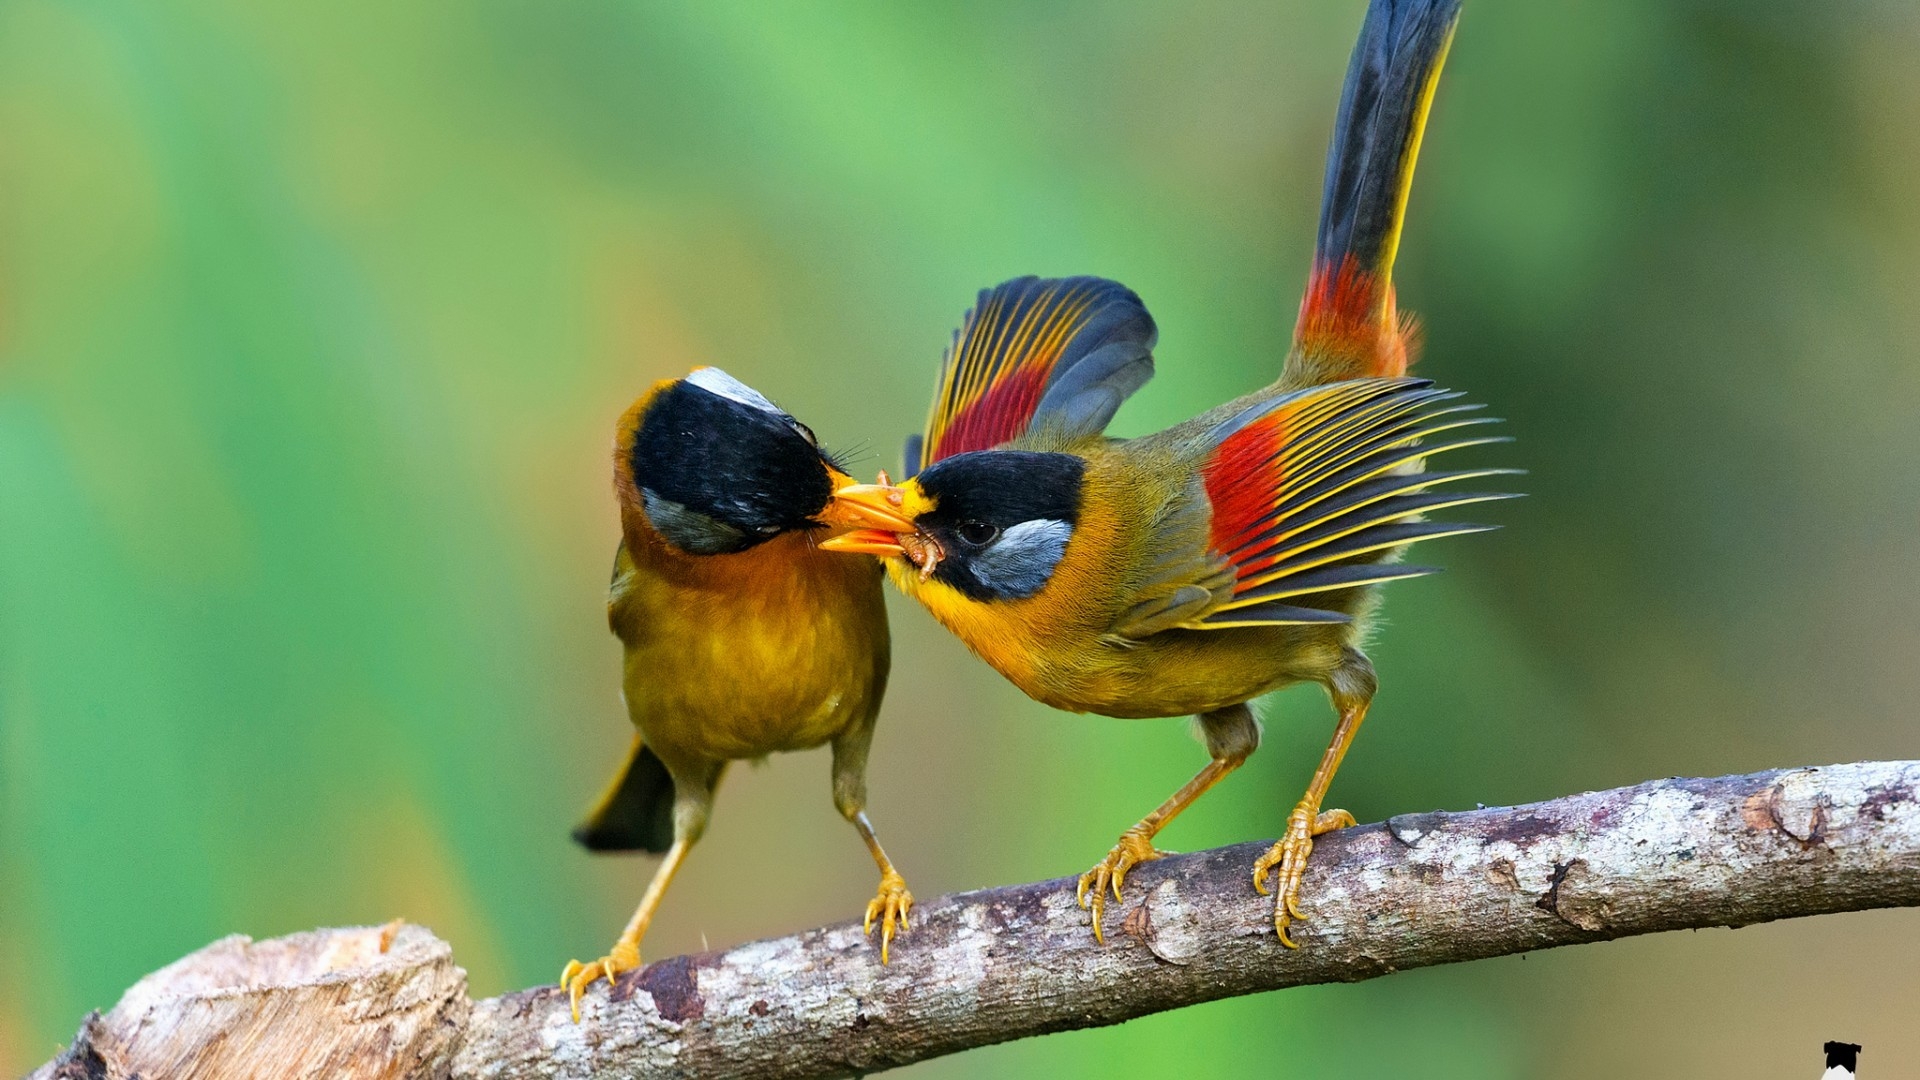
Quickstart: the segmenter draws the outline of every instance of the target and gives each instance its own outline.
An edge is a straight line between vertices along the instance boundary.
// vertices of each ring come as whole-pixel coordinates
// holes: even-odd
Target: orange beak
[[[904,499],[901,489],[885,484],[861,484],[849,482],[837,488],[827,509],[819,516],[830,526],[851,530],[824,540],[818,545],[821,549],[846,553],[861,553],[887,557],[901,556],[905,554],[900,537],[917,531],[914,522],[901,511]]]
[[[821,549],[846,553],[864,553],[886,558],[905,557],[918,567],[922,581],[931,576],[945,554],[936,539],[918,529],[914,515],[928,508],[916,489],[893,486],[883,471],[878,484],[867,485],[848,482],[837,487],[831,504],[821,519],[832,525],[850,527],[852,531],[824,540],[818,545]]]

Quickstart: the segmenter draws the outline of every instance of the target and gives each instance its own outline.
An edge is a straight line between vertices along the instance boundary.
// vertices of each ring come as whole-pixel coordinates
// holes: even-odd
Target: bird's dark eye
[[[792,420],[791,423],[794,428],[805,440],[808,444],[818,449],[819,444],[816,436],[810,427],[796,420]]]
[[[775,524],[765,524],[756,527],[756,531],[762,535],[773,535],[782,531],[782,526]]]
[[[955,531],[956,536],[965,544],[972,547],[981,548],[991,544],[999,535],[1000,531],[998,527],[986,522],[978,521],[966,521],[959,524]]]

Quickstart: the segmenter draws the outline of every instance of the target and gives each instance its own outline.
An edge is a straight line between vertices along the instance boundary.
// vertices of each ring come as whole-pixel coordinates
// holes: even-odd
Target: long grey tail
[[[1316,263],[1338,267],[1346,258],[1385,287],[1390,274],[1416,158],[1433,93],[1460,14],[1460,0],[1373,0],[1352,54],[1329,151],[1316,249]]]

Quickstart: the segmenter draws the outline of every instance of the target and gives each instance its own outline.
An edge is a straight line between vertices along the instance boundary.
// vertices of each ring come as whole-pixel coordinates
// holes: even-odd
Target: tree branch
[[[657,963],[589,994],[576,1027],[557,988],[541,987],[474,1003],[444,999],[445,945],[410,927],[395,952],[417,957],[425,982],[394,991],[392,1013],[414,1039],[386,1038],[392,1072],[378,1061],[353,1076],[434,1074],[466,1078],[665,1076],[829,1077],[866,1073],[1014,1038],[1110,1023],[1207,1000],[1304,984],[1360,980],[1399,970],[1667,930],[1727,926],[1867,908],[1920,905],[1920,761],[1804,768],[1713,779],[1672,779],[1519,807],[1407,815],[1330,834],[1318,840],[1302,897],[1311,920],[1294,930],[1303,948],[1285,951],[1273,936],[1270,901],[1253,893],[1249,868],[1265,844],[1247,844],[1164,859],[1132,871],[1123,902],[1108,909],[1108,945],[1095,945],[1068,878],[955,895],[923,903],[886,968],[853,923]],[[183,1014],[146,987],[147,979],[105,1019],[90,1018],[74,1048],[35,1076],[127,1076],[146,1067],[128,1048],[157,1043],[156,1020]],[[352,1023],[368,1034],[389,1016],[360,1000]],[[366,979],[340,971],[341,986],[365,988]],[[260,986],[263,1004],[284,989]],[[234,1007],[232,987],[212,992]]]

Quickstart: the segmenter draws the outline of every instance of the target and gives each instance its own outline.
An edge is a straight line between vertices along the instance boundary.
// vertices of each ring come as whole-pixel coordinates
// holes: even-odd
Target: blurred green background
[[[717,362],[881,469],[922,416],[940,348],[976,289],[1017,273],[1103,273],[1136,287],[1161,322],[1160,376],[1119,417],[1120,434],[1152,430],[1268,380],[1278,368],[1309,254],[1326,138],[1362,3],[639,3],[6,0],[0,16],[0,1074],[36,1065],[138,976],[214,938],[409,917],[451,940],[478,996],[552,980],[568,957],[598,955],[632,908],[651,863],[587,857],[565,835],[628,741],[602,599],[616,533],[606,456],[613,419],[649,381]],[[1471,0],[1426,142],[1399,271],[1402,302],[1427,318],[1424,372],[1494,405],[1520,441],[1494,456],[1533,470],[1502,531],[1433,550],[1450,574],[1394,587],[1375,654],[1384,690],[1334,793],[1364,821],[1406,811],[1523,801],[1650,778],[1920,754],[1911,705],[1920,687],[1920,259],[1920,15],[1904,3]],[[1011,1044],[917,1067],[916,1077],[1205,1075],[1424,1076],[1815,1075],[1823,1039],[1861,1041],[1873,1072],[1920,1060],[1920,912],[1881,912],[1599,945],[1208,1005],[1108,1029]],[[896,672],[874,757],[872,815],[918,895],[1079,872],[1203,759],[1183,724],[1064,716],[1026,701],[908,605],[895,604]],[[830,806],[824,751],[737,774],[648,942],[655,957],[855,916],[873,885],[867,855]],[[1277,834],[1332,725],[1323,695],[1309,687],[1273,699],[1263,753],[1166,836],[1182,850]]]

